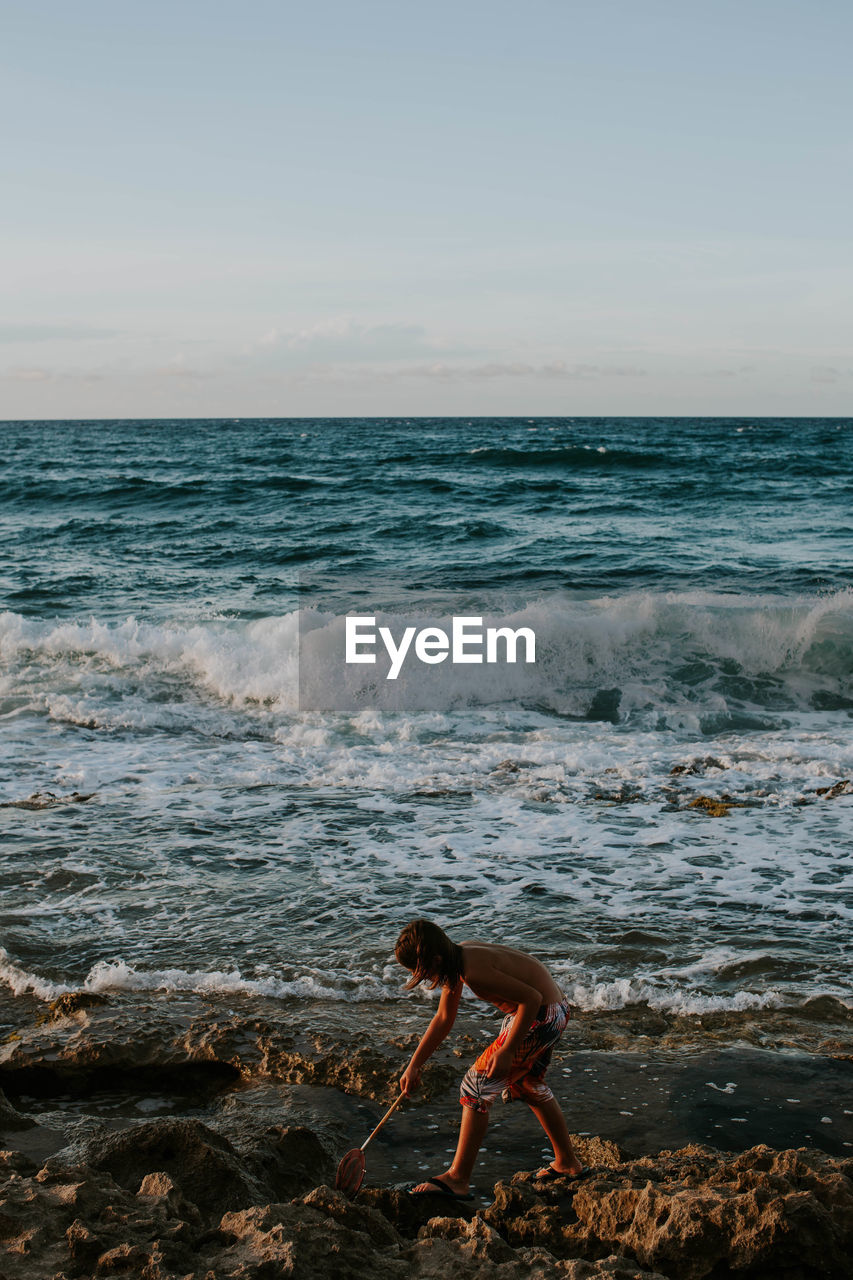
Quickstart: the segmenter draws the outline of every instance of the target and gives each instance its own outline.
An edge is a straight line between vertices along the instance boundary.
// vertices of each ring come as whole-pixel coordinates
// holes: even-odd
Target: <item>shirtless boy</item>
[[[545,966],[529,955],[509,947],[470,941],[457,945],[436,925],[426,920],[414,920],[402,930],[395,949],[396,959],[413,974],[406,987],[407,991],[425,980],[442,988],[438,1008],[400,1080],[401,1091],[411,1095],[420,1085],[422,1067],[454,1025],[464,983],[479,998],[496,1006],[506,1015],[499,1036],[478,1058],[462,1080],[460,1098],[463,1110],[456,1153],[447,1171],[412,1188],[413,1194],[439,1193],[461,1199],[468,1196],[472,1170],[488,1125],[490,1107],[501,1094],[526,1101],[551,1142],[555,1160],[535,1175],[540,1179],[579,1178],[585,1171],[573,1148],[565,1119],[544,1077],[552,1052],[569,1019],[569,1004]]]

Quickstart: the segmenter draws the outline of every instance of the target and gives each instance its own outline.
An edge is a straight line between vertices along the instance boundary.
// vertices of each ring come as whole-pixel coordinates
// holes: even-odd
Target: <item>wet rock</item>
[[[36,792],[24,799],[0,803],[0,808],[17,808],[25,810],[40,810],[72,803],[85,803],[94,797],[96,793],[80,793],[75,791],[67,795],[57,795],[51,792]]]
[[[95,993],[80,991],[67,993],[50,1003],[48,1009],[50,1017],[54,1021],[71,1016],[88,1009],[109,1004],[107,998]]]
[[[602,721],[614,724],[619,724],[619,708],[623,691],[617,688],[597,690],[593,697],[585,716],[588,721]]]
[[[841,780],[830,786],[816,788],[815,794],[827,798],[833,798],[841,795],[853,793],[853,781],[846,779]]]
[[[318,1052],[283,1049],[276,1041],[261,1040],[262,1057],[259,1066],[261,1073],[271,1078],[290,1084],[303,1083],[337,1088],[346,1093],[387,1103],[390,1084],[400,1075],[400,1061],[372,1048],[349,1049],[342,1053],[339,1045],[325,1046]],[[425,1071],[421,1096],[426,1102],[455,1082],[455,1073],[451,1068],[433,1063]]]
[[[701,758],[695,758],[689,762],[673,766],[670,770],[670,776],[689,775],[701,775],[709,769],[725,770],[726,766],[716,757],[708,756]]]
[[[21,1113],[9,1102],[2,1090],[0,1090],[0,1134],[29,1129],[35,1127],[36,1122],[28,1116]]]
[[[597,791],[593,794],[595,800],[621,804],[632,804],[642,799],[642,790],[634,784],[623,783],[618,790],[608,791]]]
[[[718,817],[725,816],[730,810],[732,805],[709,796],[701,795],[690,802],[687,807],[691,809],[700,809],[706,812],[711,816]]]
[[[198,1059],[170,1041],[170,1026],[143,1008],[130,1013],[88,993],[70,993],[58,1001],[55,1013],[0,1046],[0,1081],[11,1090],[44,1095],[73,1092],[79,1095],[94,1089],[126,1089],[131,1092],[155,1091],[203,1094],[239,1080],[240,1070],[229,1062]],[[87,1018],[68,1017],[85,1009]]]
[[[95,993],[72,993],[60,998],[37,1024],[21,1028],[0,1045],[0,1088],[43,1095],[121,1088],[136,1094],[148,1092],[207,1095],[242,1079],[263,1078],[283,1083],[335,1087],[348,1094],[389,1103],[401,1071],[400,1053],[392,1046],[368,1042],[358,1044],[326,1034],[300,1032],[298,1045],[285,1030],[250,1014],[223,1015],[221,1004],[214,1002],[198,1015],[199,997],[184,1001],[131,994],[111,997],[108,1003]],[[456,1080],[454,1070],[438,1061],[425,1072],[423,1098],[428,1100]]]

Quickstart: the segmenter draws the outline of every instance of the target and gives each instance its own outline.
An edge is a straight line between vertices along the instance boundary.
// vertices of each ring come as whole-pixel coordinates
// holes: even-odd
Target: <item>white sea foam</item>
[[[188,971],[180,967],[143,970],[119,960],[97,962],[82,981],[75,983],[49,980],[19,968],[0,947],[0,980],[18,996],[28,994],[48,1003],[69,992],[181,992],[226,996],[252,996],[275,999],[359,1003],[400,999],[399,975],[395,970],[371,977],[328,983],[313,973],[287,980],[272,977],[246,978],[235,968],[224,971]],[[585,1012],[616,1011],[638,1006],[689,1017],[712,1013],[773,1009],[798,1003],[775,989],[760,992],[744,990],[722,995],[627,978],[589,984],[563,976],[561,982],[572,1005]],[[434,1001],[435,993],[420,991],[427,1004]],[[562,969],[557,963],[552,969],[559,978]],[[841,993],[830,992],[838,1000]]]
[[[695,1016],[716,1012],[758,1010],[780,1007],[789,1001],[775,988],[760,991],[740,990],[734,992],[717,994],[693,987],[669,984],[641,977],[615,979],[589,982],[573,976],[571,967],[558,963],[551,967],[572,1004],[583,1011],[616,1011],[635,1006],[645,1006],[656,1011]]]
[[[236,967],[226,971],[188,971],[179,967],[147,970],[136,968],[120,959],[96,962],[82,981],[75,983],[49,980],[21,968],[12,961],[4,949],[0,947],[0,980],[16,995],[30,994],[43,1001],[50,1002],[67,993],[81,991],[96,993],[118,990],[139,992],[174,991],[227,995],[250,995],[283,999],[296,997],[307,1000],[362,1002],[386,998],[390,993],[386,986],[372,978],[328,984],[313,972],[288,980],[271,977],[244,978]]]
[[[74,988],[64,983],[47,980],[36,974],[28,972],[13,962],[4,948],[0,947],[0,981],[8,987],[16,996],[31,995],[42,1001],[50,1002]]]
[[[486,625],[530,626],[538,637],[535,669],[525,664],[457,668],[408,663],[395,683],[376,678],[377,668],[342,664],[344,618],[309,610],[246,622],[220,619],[192,625],[157,625],[130,618],[121,623],[38,622],[9,612],[0,614],[0,655],[8,665],[22,667],[28,694],[40,688],[44,697],[83,695],[83,702],[56,705],[58,712],[81,724],[92,718],[92,693],[142,696],[146,688],[163,704],[161,681],[180,679],[189,687],[234,707],[292,711],[301,695],[301,706],[341,711],[376,705],[390,712],[451,709],[461,705],[523,702],[568,715],[587,715],[601,690],[619,690],[612,704],[622,720],[633,714],[668,715],[673,727],[698,728],[702,717],[724,714],[746,694],[728,692],[720,678],[726,663],[754,685],[749,696],[759,708],[764,698],[761,682],[772,681],[772,703],[803,708],[815,692],[845,690],[853,653],[853,593],[850,589],[822,597],[745,597],[706,593],[635,593],[589,601],[557,596],[483,617]],[[399,622],[399,615],[376,612],[377,624]],[[447,625],[447,617],[433,613],[424,620]]]

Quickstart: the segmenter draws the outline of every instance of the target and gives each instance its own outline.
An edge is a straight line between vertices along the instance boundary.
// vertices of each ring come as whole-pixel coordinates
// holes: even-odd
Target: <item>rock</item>
[[[246,1158],[250,1170],[270,1190],[271,1198],[283,1201],[324,1183],[330,1182],[334,1175],[335,1165],[330,1155],[315,1133],[304,1127],[271,1126],[265,1129],[253,1145],[254,1149]]]
[[[483,1215],[515,1247],[543,1246],[559,1258],[595,1257],[616,1252],[679,1280],[694,1280],[731,1273],[756,1277],[783,1276],[805,1280],[810,1277],[845,1275],[853,1242],[853,1162],[837,1161],[816,1152],[775,1152],[760,1146],[733,1159],[699,1146],[623,1164],[574,1184],[498,1184],[495,1202]]]
[[[380,1213],[391,1223],[401,1235],[412,1238],[416,1236],[420,1228],[435,1216],[444,1216],[467,1220],[471,1219],[477,1211],[473,1201],[453,1201],[439,1192],[434,1195],[413,1197],[406,1192],[391,1188],[363,1187],[358,1194],[359,1203],[366,1204]]]
[[[828,798],[834,798],[840,795],[850,794],[853,790],[853,782],[848,779],[838,781],[834,784],[829,786],[821,787],[815,789],[815,794],[821,796]]]
[[[36,792],[24,799],[13,801],[7,801],[0,803],[0,808],[18,808],[26,810],[41,810],[71,803],[85,803],[94,797],[96,793],[80,793],[75,791],[67,795],[58,796],[51,792]],[[93,723],[92,727],[96,727]]]
[[[97,1260],[96,1275],[109,1274],[134,1271],[137,1275],[150,1260],[150,1252],[141,1246],[123,1243],[103,1253]]]
[[[182,1190],[167,1172],[159,1171],[145,1176],[137,1193],[137,1198],[143,1201],[147,1200],[163,1204],[173,1216],[198,1224],[201,1218],[198,1208],[186,1198]]]
[[[110,1173],[120,1187],[133,1192],[140,1191],[148,1173],[168,1174],[176,1186],[208,1219],[218,1220],[224,1212],[260,1203],[269,1198],[268,1191],[248,1171],[230,1142],[198,1121],[161,1119],[90,1139],[85,1148],[85,1163],[94,1169]]]
[[[0,1133],[4,1133],[29,1129],[35,1127],[36,1122],[29,1117],[17,1111],[15,1107],[8,1101],[4,1092],[0,1088]]]
[[[724,816],[730,811],[732,805],[704,795],[700,795],[690,802],[687,807],[691,809],[702,809],[710,815],[715,817]]]
[[[72,1016],[87,1009],[108,1004],[107,998],[99,994],[82,991],[66,993],[50,1003],[48,1008],[51,1019],[55,1021],[63,1018]]]
[[[670,771],[670,776],[687,775],[699,775],[710,769],[725,770],[726,766],[716,757],[708,756],[701,758],[695,758],[689,762],[673,766]]]
[[[572,1134],[572,1140],[573,1146],[579,1158],[584,1165],[591,1168],[598,1166],[613,1166],[624,1162],[627,1158],[626,1154],[615,1142],[595,1136],[588,1137]]]
[[[38,1166],[29,1156],[17,1151],[0,1151],[0,1180],[7,1179],[10,1174],[16,1174],[30,1176],[37,1172]]]
[[[80,1218],[75,1218],[66,1231],[65,1236],[70,1255],[75,1262],[86,1264],[90,1263],[104,1252],[103,1241],[90,1230]]]
[[[593,1171],[581,1181],[540,1183],[528,1172],[495,1186],[494,1202],[485,1210],[435,1197],[416,1199],[392,1189],[364,1188],[353,1202],[326,1185],[315,1186],[290,1201],[267,1199],[270,1183],[286,1181],[287,1152],[297,1179],[329,1162],[323,1147],[309,1130],[272,1128],[257,1132],[257,1149],[240,1150],[196,1121],[160,1120],[91,1138],[84,1149],[89,1163],[69,1163],[72,1147],[37,1171],[8,1154],[1,1165],[0,1232],[6,1250],[1,1280],[84,1280],[113,1275],[142,1280],[420,1280],[722,1280],[729,1276],[752,1280],[833,1280],[849,1275],[853,1244],[853,1159],[836,1159],[808,1149],[780,1151],[759,1145],[735,1157],[698,1144],[640,1159],[626,1159],[612,1143],[578,1138],[578,1151]]]
[[[515,1253],[494,1228],[489,1226],[481,1216],[465,1221],[455,1217],[438,1217],[431,1220],[417,1232],[420,1241],[444,1239],[454,1241],[461,1246],[460,1251],[470,1258],[497,1263],[514,1260]]]
[[[668,1280],[661,1273],[640,1267],[631,1260],[615,1255],[592,1262],[584,1260],[565,1260],[558,1262],[543,1252],[534,1250],[523,1250],[518,1254],[533,1267],[530,1279],[555,1280]]]
[[[301,1198],[299,1202],[352,1229],[364,1232],[378,1247],[383,1248],[400,1244],[401,1237],[387,1219],[378,1211],[365,1204],[351,1201],[341,1193],[323,1185],[312,1190]]]
[[[205,1256],[199,1270],[204,1275],[204,1266],[209,1265],[217,1280],[259,1280],[292,1278],[296,1280],[356,1280],[406,1280],[411,1273],[397,1257],[378,1251],[366,1233],[344,1225],[301,1203],[296,1205],[273,1204],[223,1215],[218,1238],[226,1248]]]
[[[454,1218],[435,1218],[420,1231],[418,1243],[402,1255],[410,1262],[412,1276],[442,1280],[449,1276],[457,1280],[546,1280],[666,1280],[661,1274],[641,1267],[631,1260],[612,1255],[608,1258],[594,1261],[580,1260],[558,1260],[543,1249],[514,1250],[479,1216],[466,1223]]]
[[[20,1092],[51,1094],[122,1088],[134,1094],[149,1092],[207,1096],[250,1075],[284,1083],[335,1087],[346,1093],[388,1104],[390,1091],[400,1073],[400,1054],[391,1045],[360,1044],[304,1031],[299,1047],[281,1027],[242,1013],[218,1017],[205,1010],[204,1016],[197,1016],[197,996],[183,1009],[174,998],[164,1002],[149,994],[105,998],[90,992],[71,992],[57,999],[33,1025],[17,1030],[0,1045],[0,1085]],[[422,1096],[427,1100],[456,1082],[456,1070],[439,1062],[429,1064]],[[85,1010],[87,1017],[69,1019]]]
[[[50,1276],[65,1276],[69,1280],[89,1280],[95,1274],[121,1272],[154,1280],[170,1280],[173,1274],[186,1276],[193,1269],[193,1250],[169,1235],[177,1224],[166,1205],[142,1206],[107,1174],[76,1168],[57,1167],[53,1171],[44,1168],[34,1177],[11,1176],[0,1190],[0,1229],[7,1250],[2,1272],[4,1280],[37,1280]],[[162,1270],[161,1261],[172,1269]]]

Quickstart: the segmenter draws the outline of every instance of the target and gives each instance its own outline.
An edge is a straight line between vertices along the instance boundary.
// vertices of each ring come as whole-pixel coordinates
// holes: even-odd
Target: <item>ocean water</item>
[[[69,988],[235,991],[289,1001],[370,1002],[400,998],[392,942],[412,915],[435,917],[457,937],[482,936],[532,949],[549,962],[578,1006],[594,1010],[643,1005],[695,1015],[711,1010],[800,1009],[826,995],[849,1007],[853,943],[853,549],[851,420],[562,419],[6,422],[0,504],[0,977],[12,991],[50,998]],[[390,624],[413,609],[434,621],[471,613],[536,630],[536,668],[408,668],[398,683],[335,667],[344,613],[371,613]],[[716,817],[703,797],[731,806]]]

